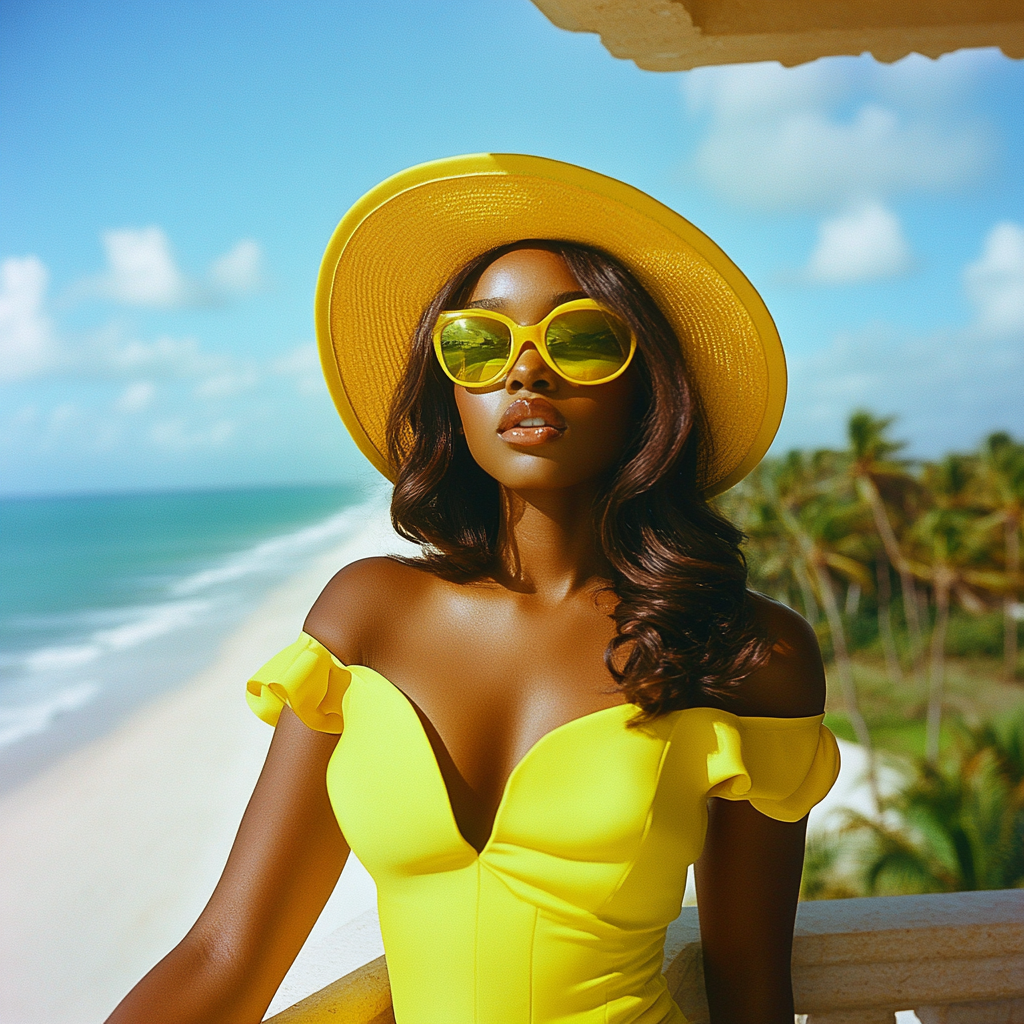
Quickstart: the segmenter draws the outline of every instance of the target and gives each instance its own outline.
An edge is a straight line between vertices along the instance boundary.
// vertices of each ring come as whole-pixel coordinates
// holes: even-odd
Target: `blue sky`
[[[595,37],[558,31],[526,0],[415,3],[121,2],[71,4],[7,0],[0,13],[0,492],[15,493],[339,480],[368,473],[333,411],[316,367],[311,299],[322,249],[345,209],[377,180],[413,163],[461,152],[519,150],[560,158],[622,178],[674,207],[718,241],[761,290],[780,327],[790,363],[791,396],[777,446],[840,444],[849,410],[862,405],[900,417],[898,429],[919,456],[972,445],[994,428],[1024,432],[1024,66],[993,51],[967,51],[935,61],[912,57],[889,67],[867,58],[835,58],[794,69],[760,65],[653,74],[611,57]]]

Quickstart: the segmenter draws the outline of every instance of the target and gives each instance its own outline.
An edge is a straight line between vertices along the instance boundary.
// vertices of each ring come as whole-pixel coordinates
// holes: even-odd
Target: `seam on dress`
[[[655,775],[655,783],[653,793],[642,833],[637,843],[632,857],[624,868],[616,885],[599,907],[595,909],[594,914],[599,915],[614,898],[631,875],[653,823],[654,809],[660,787],[660,780],[664,765],[668,755],[674,733],[679,723],[673,728],[668,737],[663,743],[663,748]]]
[[[535,906],[533,926],[531,931],[529,953],[529,967],[528,990],[529,1024],[535,1024],[534,984],[535,964],[534,956],[535,952],[536,935],[538,926],[539,916],[539,908]]]
[[[476,861],[476,902],[474,920],[473,965],[473,1004],[474,1024],[479,1024],[480,1019],[479,1010],[479,981],[480,959],[479,945],[480,935],[480,906],[482,898],[481,867],[479,857]]]

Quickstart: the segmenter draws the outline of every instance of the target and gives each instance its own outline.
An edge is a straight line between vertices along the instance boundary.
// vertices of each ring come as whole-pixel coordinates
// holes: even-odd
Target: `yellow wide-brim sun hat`
[[[710,435],[702,487],[708,496],[723,492],[744,477],[764,456],[781,422],[786,393],[786,366],[778,331],[762,299],[746,277],[712,240],[672,209],[621,181],[571,164],[535,156],[509,154],[473,154],[416,165],[385,180],[360,198],[339,222],[323,257],[316,293],[316,327],[322,367],[334,403],[361,452],[390,480],[395,474],[386,457],[385,428],[392,399],[405,368],[416,327],[427,306],[453,274],[488,250],[526,239],[546,239],[585,244],[610,254],[629,270],[662,310],[678,337],[691,383],[698,393]]]

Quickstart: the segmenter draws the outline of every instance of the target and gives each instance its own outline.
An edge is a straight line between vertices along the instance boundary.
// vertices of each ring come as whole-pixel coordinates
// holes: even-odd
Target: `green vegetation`
[[[861,411],[850,417],[846,450],[795,451],[766,461],[719,501],[724,511],[747,532],[751,586],[801,611],[815,627],[829,666],[828,725],[841,737],[858,742],[868,754],[868,779],[875,810],[870,816],[850,814],[837,834],[812,838],[806,860],[803,898],[1024,886],[1024,686],[1021,537],[1024,514],[1024,444],[1004,433],[992,434],[976,452],[950,454],[932,463],[903,458],[904,444],[891,436],[892,420]],[[878,783],[880,769],[901,779],[897,791],[885,795]]]

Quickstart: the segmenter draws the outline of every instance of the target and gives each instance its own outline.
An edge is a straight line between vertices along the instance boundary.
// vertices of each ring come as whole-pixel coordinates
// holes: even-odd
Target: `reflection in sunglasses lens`
[[[500,372],[508,358],[511,348],[511,334],[507,326],[498,321],[482,317],[461,317],[445,325],[440,334],[440,345],[446,368],[457,380],[467,383],[475,383],[489,379]]]
[[[583,309],[565,312],[556,317],[548,327],[545,340],[552,359],[560,371],[571,380],[582,381],[600,380],[611,375],[624,365],[630,350],[629,333],[626,327],[616,318],[597,310]]]

